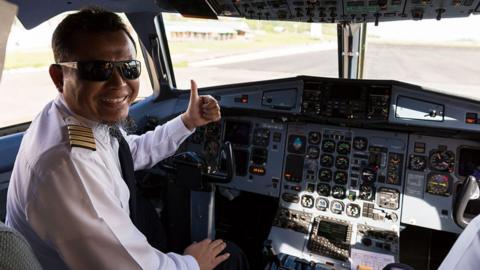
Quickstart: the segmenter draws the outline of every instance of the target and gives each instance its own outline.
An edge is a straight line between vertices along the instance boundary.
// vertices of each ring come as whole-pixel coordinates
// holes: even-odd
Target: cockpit
[[[188,138],[175,155],[146,171],[137,172],[138,185],[152,202],[165,225],[168,248],[178,252],[185,243],[208,237],[220,237],[237,243],[245,252],[253,269],[308,269],[381,269],[391,263],[402,262],[418,269],[437,269],[460,233],[480,211],[477,180],[480,175],[480,99],[449,91],[443,93],[413,82],[388,79],[362,79],[367,22],[374,25],[395,21],[448,20],[452,18],[474,16],[480,12],[480,0],[435,1],[431,0],[285,0],[125,1],[64,1],[51,7],[40,1],[35,2],[14,0],[19,7],[18,19],[27,27],[32,27],[47,19],[64,11],[78,9],[88,4],[99,4],[114,11],[124,12],[138,36],[153,91],[152,95],[132,105],[130,113],[137,134],[145,133],[184,111],[188,104],[188,92],[177,89],[164,21],[159,13],[178,13],[184,16],[215,19],[219,16],[264,21],[284,21],[334,25],[336,29],[336,65],[337,78],[314,76],[308,74],[237,82],[200,88],[200,93],[211,95],[217,99],[222,109],[222,119],[198,129]],[[0,137],[0,150],[16,145],[7,153],[1,167],[6,177],[11,170],[22,134],[14,128],[9,135]]]

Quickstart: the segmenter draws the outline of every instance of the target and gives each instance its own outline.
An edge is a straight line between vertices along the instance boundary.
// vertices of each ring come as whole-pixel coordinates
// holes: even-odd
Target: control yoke
[[[453,208],[455,221],[460,227],[465,228],[472,219],[465,217],[465,211],[467,207],[468,202],[473,199],[478,199],[480,194],[479,185],[478,187],[477,181],[475,176],[471,175],[466,178],[463,183],[460,189],[455,198],[454,202],[454,206]]]
[[[210,183],[229,183],[233,178],[235,170],[235,162],[231,143],[227,141],[221,146],[219,156],[219,164],[223,164],[225,165],[223,170],[216,171],[212,171],[212,167],[201,154],[191,151],[179,153],[172,158],[173,167],[165,164],[164,168],[171,171],[175,171],[177,175],[176,179],[176,183],[187,188],[194,190],[202,190],[208,187]]]

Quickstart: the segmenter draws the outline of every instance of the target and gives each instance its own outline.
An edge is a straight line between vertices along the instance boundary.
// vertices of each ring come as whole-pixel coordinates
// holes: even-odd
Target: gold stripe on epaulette
[[[85,137],[91,138],[93,139],[94,138],[92,133],[80,131],[73,130],[69,130],[68,133],[70,135],[80,136]]]
[[[78,140],[72,140],[71,138],[70,143],[70,145],[73,147],[79,147],[88,149],[96,151],[96,144]]]
[[[87,127],[75,125],[67,125],[68,133],[69,140],[72,147],[80,147],[96,151],[96,145],[92,129],[91,129]]]
[[[88,132],[93,134],[91,128],[86,127],[77,125],[68,125],[67,127],[69,131],[71,130],[75,130],[79,131]]]
[[[78,140],[90,143],[95,144],[95,139],[93,138],[83,136],[73,135],[69,135],[69,139],[72,140]]]

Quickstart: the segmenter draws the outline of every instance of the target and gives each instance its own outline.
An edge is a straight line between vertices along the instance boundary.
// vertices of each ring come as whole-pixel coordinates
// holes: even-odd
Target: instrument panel
[[[401,223],[457,233],[462,229],[455,223],[452,207],[458,187],[467,176],[475,172],[480,164],[480,143],[460,136],[451,139],[450,127],[454,126],[468,133],[475,134],[477,122],[469,124],[466,117],[480,108],[475,102],[424,91],[417,87],[381,81],[350,81],[308,78],[275,81],[265,86],[261,83],[244,87],[241,97],[248,102],[239,101],[239,95],[228,92],[221,97],[221,106],[228,110],[246,108],[243,116],[224,116],[220,122],[198,129],[186,142],[186,149],[203,152],[215,170],[221,170],[218,154],[219,146],[226,141],[232,142],[236,164],[236,175],[230,183],[219,185],[232,190],[252,192],[278,198],[279,208],[274,220],[269,237],[277,251],[317,262],[326,263],[342,269],[350,267],[353,255],[365,252],[380,252],[398,261]],[[282,97],[290,97],[290,102],[281,102]],[[432,107],[438,114],[428,114]]]

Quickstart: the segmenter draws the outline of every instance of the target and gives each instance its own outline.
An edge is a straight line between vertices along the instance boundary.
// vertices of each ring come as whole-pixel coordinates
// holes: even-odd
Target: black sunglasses
[[[141,69],[141,65],[140,61],[134,60],[128,60],[124,61],[89,61],[67,62],[61,62],[56,65],[63,66],[73,68],[78,70],[80,78],[84,80],[93,81],[106,81],[110,79],[114,71],[114,68],[117,67],[121,74],[124,79],[128,80],[132,80],[137,79],[140,75]]]

